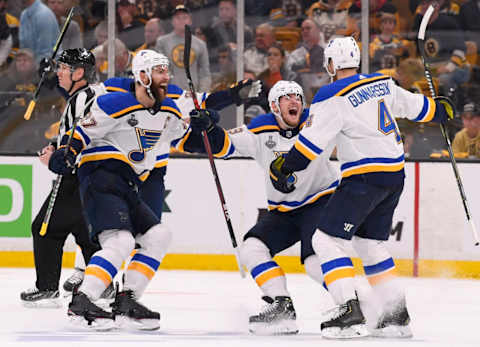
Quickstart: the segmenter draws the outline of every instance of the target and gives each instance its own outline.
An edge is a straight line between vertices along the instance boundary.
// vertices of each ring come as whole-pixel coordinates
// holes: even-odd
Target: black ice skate
[[[338,339],[349,338],[355,338],[367,336],[369,335],[366,325],[365,319],[361,310],[358,299],[352,299],[335,309],[338,310],[332,319],[321,323],[321,328],[322,336],[326,338]]]
[[[34,308],[59,308],[63,306],[60,297],[59,290],[38,290],[36,286],[21,293],[20,296],[22,303],[25,307]]]
[[[291,298],[286,296],[278,296],[273,299],[267,296],[261,298],[268,303],[263,310],[257,315],[249,317],[249,332],[259,335],[285,335],[298,333],[298,329],[296,323],[296,313]]]
[[[372,335],[377,337],[398,338],[409,338],[413,336],[413,335],[409,326],[410,318],[407,310],[406,305],[405,299],[402,299],[399,303],[387,305],[388,309],[384,311],[380,317],[376,327],[372,331]]]
[[[72,296],[72,300],[67,313],[71,321],[82,326],[97,330],[110,330],[115,328],[114,314],[105,310],[94,304],[84,293],[75,291]]]
[[[83,281],[85,273],[85,269],[75,268],[73,274],[64,282],[63,286],[64,292],[65,290],[64,297],[67,297],[71,295],[72,295],[73,290],[76,288],[80,287]]]
[[[135,296],[132,290],[125,290],[117,293],[114,301],[111,305],[112,307],[112,311],[115,315],[115,320],[118,327],[136,330],[157,330],[160,326],[160,314],[150,310],[138,302],[135,298]]]

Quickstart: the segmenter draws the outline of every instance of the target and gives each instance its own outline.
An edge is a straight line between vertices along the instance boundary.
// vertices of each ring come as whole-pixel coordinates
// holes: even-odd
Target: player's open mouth
[[[298,111],[298,109],[296,108],[293,108],[289,109],[288,113],[293,116],[297,115]]]

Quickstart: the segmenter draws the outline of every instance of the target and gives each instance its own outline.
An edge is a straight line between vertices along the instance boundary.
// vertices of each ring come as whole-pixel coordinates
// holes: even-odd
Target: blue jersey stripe
[[[88,265],[96,265],[107,271],[110,275],[112,279],[114,278],[117,273],[117,270],[114,265],[104,258],[103,258],[99,256],[93,256],[90,261]]]
[[[377,264],[368,266],[364,266],[364,271],[367,276],[376,274],[392,268],[396,266],[395,265],[394,262],[392,258],[389,258]]]
[[[404,161],[404,155],[399,156],[401,157],[395,158],[366,158],[353,162],[346,163],[341,166],[342,171],[351,167],[367,164],[376,164],[380,163],[387,164],[398,163]]]
[[[344,267],[353,267],[353,264],[350,258],[346,257],[342,258],[338,258],[322,264],[321,267],[322,267],[322,271],[324,275],[330,271],[337,268]]]
[[[273,261],[268,261],[270,262],[263,263],[259,265],[258,265],[251,270],[251,274],[253,278],[257,277],[259,274],[269,269],[276,267],[278,267],[278,265],[277,263]]]

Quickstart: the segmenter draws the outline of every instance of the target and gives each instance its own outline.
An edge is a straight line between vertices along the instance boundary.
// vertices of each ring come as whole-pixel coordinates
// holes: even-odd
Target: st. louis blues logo
[[[129,159],[133,162],[142,162],[145,158],[145,153],[153,148],[159,139],[162,133],[162,131],[149,130],[145,129],[135,128],[136,134],[140,149],[130,151],[128,155]]]

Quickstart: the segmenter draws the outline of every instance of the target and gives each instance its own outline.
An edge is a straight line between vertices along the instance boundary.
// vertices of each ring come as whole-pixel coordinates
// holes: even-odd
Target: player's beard
[[[154,85],[152,84],[151,88],[150,86],[153,95],[156,101],[161,103],[166,98],[167,94],[167,86],[166,84],[162,84]]]

